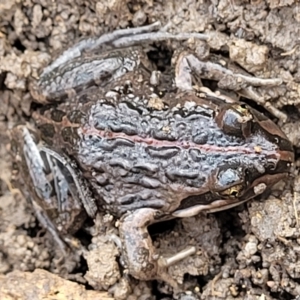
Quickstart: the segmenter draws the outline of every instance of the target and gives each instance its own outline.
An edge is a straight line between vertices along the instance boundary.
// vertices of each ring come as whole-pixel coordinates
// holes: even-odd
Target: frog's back
[[[194,93],[168,94],[169,99],[173,97],[174,102],[185,102],[183,106],[170,106],[154,93],[133,93],[129,90],[123,91],[110,90],[104,94],[95,88],[80,95],[76,96],[73,100],[47,112],[56,117],[52,125],[55,138],[51,138],[52,145],[57,151],[62,150],[76,160],[84,176],[90,183],[102,206],[107,210],[118,215],[126,211],[144,207],[152,207],[170,213],[180,206],[182,200],[191,196],[208,193],[210,188],[210,182],[220,168],[230,165],[239,165],[242,160],[244,164],[253,164],[256,159],[258,164],[263,158],[254,152],[249,154],[247,149],[253,141],[247,141],[240,137],[225,134],[217,125],[214,118],[215,112],[210,108],[194,104],[197,98]],[[39,124],[41,129],[46,126],[49,132],[49,124]]]

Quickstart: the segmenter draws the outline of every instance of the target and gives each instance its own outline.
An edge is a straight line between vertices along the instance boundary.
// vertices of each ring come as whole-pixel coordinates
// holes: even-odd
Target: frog
[[[27,195],[41,224],[48,229],[59,246],[66,254],[68,246],[65,237],[76,232],[87,218],[94,219],[99,211],[107,212],[118,219],[123,264],[130,275],[139,280],[167,279],[167,267],[177,259],[167,259],[158,255],[148,231],[149,225],[176,218],[183,218],[229,209],[262,194],[279,181],[288,178],[294,159],[293,146],[286,136],[272,120],[253,108],[226,95],[205,87],[196,75],[204,76],[203,62],[193,53],[184,50],[177,58],[171,72],[172,80],[166,89],[165,76],[150,62],[141,45],[165,40],[207,39],[206,35],[193,33],[171,34],[161,28],[159,22],[137,28],[121,29],[94,39],[83,40],[67,50],[43,71],[38,81],[30,85],[31,96],[42,106],[32,113],[32,123],[14,126],[11,133],[11,146],[15,161],[14,177],[23,179]],[[243,75],[244,84],[270,85],[280,84],[280,79],[260,79]],[[195,249],[190,249],[177,256],[182,259],[195,253]],[[213,67],[230,76],[239,77],[213,63]],[[211,68],[211,63],[207,62],[205,66]]]

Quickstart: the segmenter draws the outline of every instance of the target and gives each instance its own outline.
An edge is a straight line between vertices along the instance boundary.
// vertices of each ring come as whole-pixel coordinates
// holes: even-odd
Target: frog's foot
[[[182,52],[179,56],[176,63],[176,83],[177,87],[183,89],[187,88],[192,89],[192,79],[193,73],[200,77],[206,79],[218,81],[218,84],[220,88],[235,90],[239,90],[245,87],[250,86],[276,86],[282,84],[282,79],[276,78],[267,79],[255,77],[247,75],[236,73],[224,67],[220,64],[207,61],[203,61],[197,57],[193,54],[186,52]]]
[[[53,223],[49,218],[42,208],[35,202],[37,201],[31,201],[35,212],[35,214],[38,220],[43,227],[49,231],[57,245],[58,245],[62,252],[64,257],[67,257],[68,255],[69,250],[66,243],[62,240],[60,236],[58,231]]]
[[[120,235],[123,242],[123,256],[125,264],[128,269],[128,273],[137,279],[142,280],[149,280],[160,279],[177,288],[177,284],[167,272],[167,267],[175,263],[196,252],[195,247],[191,247],[169,258],[160,257],[156,252],[149,234],[147,228],[152,223],[159,217],[160,212],[154,209],[148,208],[141,208],[125,216],[120,225]]]
[[[34,207],[35,214],[39,222],[51,235],[55,243],[59,247],[60,253],[59,251],[59,256],[55,263],[58,269],[59,274],[66,276],[74,270],[78,265],[80,261],[80,257],[85,250],[83,246],[80,241],[73,237],[68,235],[61,237],[61,235],[54,224],[42,208],[34,201],[32,201],[33,209]]]
[[[184,90],[193,90],[193,76],[204,79],[213,80],[218,82],[218,87],[222,89],[235,91],[240,95],[255,100],[258,104],[262,105],[271,113],[282,120],[286,120],[286,115],[273,106],[257,93],[253,87],[268,87],[282,85],[282,79],[278,78],[264,79],[234,72],[226,68],[220,64],[201,60],[193,54],[186,52],[182,52],[179,56],[176,63],[176,72],[175,80],[177,88]],[[201,86],[201,79],[200,84]]]

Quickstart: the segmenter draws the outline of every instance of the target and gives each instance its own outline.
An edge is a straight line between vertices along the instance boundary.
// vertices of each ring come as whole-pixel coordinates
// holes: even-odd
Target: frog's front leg
[[[151,208],[142,208],[125,215],[120,225],[120,236],[123,242],[124,251],[123,252],[123,258],[130,275],[140,280],[149,280],[160,279],[170,284],[172,286],[176,288],[177,284],[167,272],[166,268],[171,265],[195,253],[196,251],[195,247],[190,247],[169,258],[160,257],[152,243],[152,241],[147,229],[150,224],[155,223],[161,214],[159,211]]]
[[[279,78],[264,79],[234,72],[224,67],[220,64],[208,61],[203,61],[193,54],[186,52],[182,52],[178,57],[175,70],[175,81],[177,87],[183,90],[193,90],[193,77],[217,81],[219,88],[236,91],[240,95],[246,97],[255,101],[259,104],[264,106],[268,110],[277,117],[283,120],[286,120],[286,115],[274,107],[262,97],[259,94],[253,87],[260,87],[267,86],[265,87],[277,86],[281,84],[282,80]],[[198,79],[197,83],[199,83]]]

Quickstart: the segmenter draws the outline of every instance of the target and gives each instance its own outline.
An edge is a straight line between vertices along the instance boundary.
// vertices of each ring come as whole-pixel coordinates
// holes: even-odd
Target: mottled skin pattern
[[[174,212],[178,207],[185,206],[185,199],[191,196],[198,195],[197,200],[190,204],[208,204],[220,198],[215,187],[212,177],[216,180],[218,172],[230,168],[241,168],[242,183],[247,170],[250,182],[266,173],[275,175],[279,170],[284,170],[289,161],[278,163],[280,156],[279,148],[274,141],[275,137],[263,132],[262,128],[256,123],[249,137],[238,136],[226,134],[217,124],[214,117],[216,113],[211,109],[193,104],[180,107],[170,107],[165,101],[164,108],[157,110],[148,105],[153,96],[150,90],[148,96],[144,86],[143,95],[139,95],[140,87],[134,88],[133,74],[127,74],[126,79],[131,77],[131,81],[125,79],[126,83],[133,83],[127,92],[114,93],[112,98],[108,97],[106,91],[96,88],[85,91],[84,96],[76,96],[77,104],[72,104],[72,115],[80,111],[80,119],[72,120],[66,116],[70,105],[62,104],[55,109],[65,114],[62,121],[58,122],[49,120],[54,111],[50,109],[42,116],[34,114],[38,127],[53,125],[52,148],[62,149],[79,163],[84,175],[92,185],[101,206],[118,216],[127,211],[145,207],[159,209],[167,213]],[[198,101],[197,96],[192,92],[173,94],[174,98],[179,98],[185,102]],[[109,90],[126,89],[114,81]],[[49,139],[49,132],[45,132],[44,140]],[[281,150],[290,150],[288,143],[287,148]],[[150,78],[145,78],[147,83]],[[255,148],[260,147],[260,152]],[[222,185],[218,190],[223,190]]]
[[[27,154],[45,151],[54,162],[50,184],[56,192],[58,209],[63,200],[57,194],[62,194],[62,188],[54,187],[53,181],[62,173],[56,186],[65,186],[70,196],[64,198],[67,203],[81,201],[88,215],[94,216],[96,209],[107,211],[121,218],[120,233],[124,249],[123,257],[130,274],[139,279],[147,280],[158,278],[167,279],[162,270],[165,266],[156,254],[146,227],[152,223],[175,217],[193,216],[201,211],[211,211],[225,209],[254,197],[279,180],[286,177],[294,158],[291,144],[275,124],[261,114],[243,104],[226,103],[221,96],[208,92],[193,90],[191,76],[185,66],[181,67],[180,60],[176,67],[175,80],[177,85],[165,92],[163,78],[153,84],[153,68],[142,53],[135,50],[122,52],[109,52],[94,60],[83,58],[84,70],[89,70],[80,78],[80,60],[76,59],[74,75],[71,64],[60,68],[60,74],[55,68],[53,80],[50,72],[43,76],[38,86],[34,87],[32,94],[41,102],[53,103],[32,115],[45,144],[58,155],[33,145],[23,126],[15,129],[14,136],[24,140],[16,151],[22,158],[22,148]],[[43,208],[43,200],[46,190],[42,185],[37,186],[34,172],[30,172],[33,186],[30,190],[34,202]],[[20,168],[24,176],[33,168],[43,173],[43,163],[38,163],[31,157]],[[43,221],[54,229],[57,224],[66,228],[73,227],[64,219],[60,222],[44,215]],[[103,74],[88,83],[83,80],[96,65]],[[63,91],[59,82],[67,83],[72,87]],[[61,209],[61,213],[73,214],[70,210]],[[80,214],[79,210],[69,219],[73,220]],[[49,192],[48,203],[55,194]],[[59,227],[56,238],[63,231]],[[44,92],[47,85],[52,89]]]

